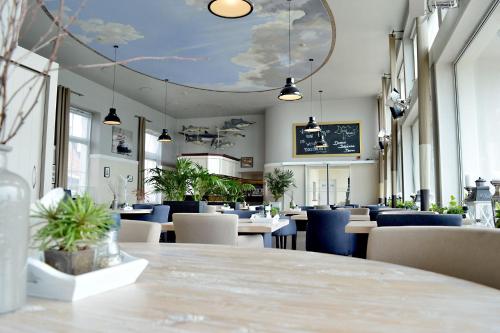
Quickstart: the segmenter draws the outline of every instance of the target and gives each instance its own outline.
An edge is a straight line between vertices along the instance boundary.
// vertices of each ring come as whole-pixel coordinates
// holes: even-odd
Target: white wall
[[[254,167],[242,169],[238,167],[238,172],[260,171],[264,171],[265,147],[265,115],[241,115],[243,116],[219,117],[200,118],[186,119],[177,119],[177,132],[181,131],[183,126],[200,126],[209,127],[208,133],[216,133],[216,127],[221,128],[227,120],[241,118],[248,121],[252,121],[256,122],[242,131],[245,137],[227,136],[227,139],[236,145],[222,149],[216,150],[211,148],[209,144],[202,145],[185,142],[180,134],[177,138],[179,147],[179,153],[213,153],[226,154],[237,158],[246,157],[254,157]]]
[[[266,150],[265,163],[276,163],[297,161],[346,160],[355,160],[355,158],[343,157],[326,157],[319,155],[318,158],[293,158],[293,123],[306,123],[310,115],[310,111],[309,101],[305,102],[285,102],[266,110],[265,132],[266,142]],[[341,99],[323,101],[323,121],[360,121],[362,134],[362,150],[361,159],[377,159],[377,151],[373,148],[378,145],[377,140],[377,128],[378,124],[377,115],[377,106],[375,97],[371,98]],[[320,116],[319,103],[315,102],[313,106],[314,114],[319,121]]]
[[[69,88],[82,96],[75,94],[71,94],[71,104],[86,111],[92,112],[93,116],[92,129],[91,153],[96,154],[109,155],[126,159],[137,160],[138,120],[135,116],[142,116],[151,121],[146,124],[147,128],[161,133],[164,122],[164,115],[160,112],[136,101],[120,94],[115,94],[115,106],[122,123],[119,127],[129,130],[133,132],[132,156],[117,155],[111,152],[112,127],[101,123],[111,107],[112,97],[112,90],[105,87],[67,70],[61,70],[59,76],[59,84]],[[170,144],[168,145],[163,145],[162,157],[163,163],[170,164],[175,163],[176,155],[176,144]],[[176,131],[176,120],[167,115],[167,128],[171,133]]]

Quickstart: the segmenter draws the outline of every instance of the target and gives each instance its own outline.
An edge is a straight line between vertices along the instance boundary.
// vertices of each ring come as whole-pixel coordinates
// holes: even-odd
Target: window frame
[[[87,162],[85,166],[86,169],[84,183],[84,187],[88,188],[89,184],[90,160],[91,141],[92,129],[92,113],[88,111],[85,111],[80,108],[76,106],[71,105],[69,111],[70,115],[72,113],[88,119],[87,139],[71,135],[71,133],[68,128],[69,135],[68,133],[68,145],[73,142],[73,143],[85,145],[87,146]],[[69,178],[70,175],[69,163],[67,173]],[[68,153],[68,161],[69,159],[69,151]]]

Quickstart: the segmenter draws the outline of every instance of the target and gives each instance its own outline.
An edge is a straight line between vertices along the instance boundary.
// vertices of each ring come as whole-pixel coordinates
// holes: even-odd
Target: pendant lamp
[[[246,0],[213,0],[208,4],[208,9],[213,15],[224,18],[233,19],[241,18],[251,14],[253,10],[253,6],[251,2]]]
[[[308,133],[313,133],[321,131],[320,127],[316,121],[314,116],[312,116],[311,115],[304,131]],[[312,115],[313,111],[313,91],[312,93],[313,84],[312,79],[313,81],[313,59],[309,59],[309,61],[311,65],[310,86],[310,114]]]
[[[113,78],[112,99],[112,106],[109,110],[108,114],[105,118],[103,122],[104,124],[109,125],[120,125],[121,121],[117,114],[117,112],[115,108],[115,89],[116,77],[117,57],[117,53],[118,45],[114,45],[114,71]]]
[[[321,131],[319,131],[318,134],[318,140],[316,141],[315,148],[320,149],[329,147],[328,143],[326,141],[324,133]],[[321,90],[318,91],[319,95],[320,104],[321,116],[321,121],[323,120],[323,116],[322,99],[322,95],[323,91]]]
[[[172,137],[168,134],[168,130],[166,128],[167,119],[166,114],[166,110],[168,94],[168,79],[166,79],[165,82],[165,91],[164,110],[164,127],[162,131],[162,133],[158,138],[158,142],[164,143],[168,143],[172,142]]]
[[[298,88],[296,87],[294,78],[291,75],[291,0],[287,0],[289,3],[289,9],[288,7],[289,15],[289,27],[288,32],[289,62],[288,66],[289,72],[289,76],[286,80],[286,82],[278,97],[280,100],[287,101],[296,101],[302,99],[302,95]]]

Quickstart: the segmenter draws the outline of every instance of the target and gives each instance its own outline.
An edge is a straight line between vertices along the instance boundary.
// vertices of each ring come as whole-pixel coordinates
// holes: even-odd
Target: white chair
[[[367,259],[392,263],[421,269],[451,276],[478,283],[495,288],[500,289],[500,261],[498,257],[500,250],[500,230],[477,228],[451,227],[411,227],[383,227],[372,229],[369,236],[367,252]]]
[[[233,214],[187,213],[177,213],[173,215],[173,221],[176,237],[176,243],[216,244],[242,247],[263,248],[263,239],[262,235],[252,235],[238,236],[238,216]]]
[[[134,220],[121,220],[121,226],[119,234],[119,242],[134,242],[155,243],[159,243],[160,236],[162,228],[160,223]]]

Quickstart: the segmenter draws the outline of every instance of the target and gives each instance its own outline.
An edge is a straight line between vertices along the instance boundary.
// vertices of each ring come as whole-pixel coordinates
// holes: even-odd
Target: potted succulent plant
[[[94,246],[104,238],[115,223],[111,216],[111,212],[104,206],[97,205],[87,194],[73,200],[56,200],[49,204],[38,203],[32,213],[32,217],[43,220],[42,225],[36,233],[34,240],[38,248],[44,252],[45,262],[60,271],[72,275],[77,275],[92,271],[94,267],[95,253]]]
[[[276,168],[273,173],[269,173],[265,175],[265,178],[267,186],[274,198],[275,202],[280,205],[279,201],[284,195],[286,191],[293,187],[296,187],[294,180],[294,174],[292,170],[283,170]]]

